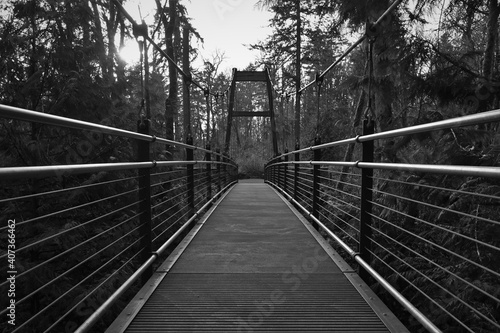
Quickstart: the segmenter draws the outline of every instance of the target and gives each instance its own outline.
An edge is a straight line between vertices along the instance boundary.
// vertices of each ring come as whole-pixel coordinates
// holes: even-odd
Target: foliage
[[[45,330],[53,324],[52,331],[73,331],[115,291],[142,263],[149,252],[142,254],[141,212],[137,199],[138,178],[135,171],[101,172],[91,174],[73,175],[57,172],[50,177],[6,181],[2,183],[1,200],[8,203],[0,211],[3,220],[16,218],[17,256],[17,322],[25,332]],[[132,28],[111,1],[94,0],[74,2],[12,0],[1,4],[0,31],[0,71],[0,103],[133,131],[138,131],[138,120],[145,109],[142,99],[146,97],[141,65],[126,66],[117,53],[132,32]],[[135,141],[102,133],[95,133],[6,119],[1,119],[0,158],[2,167],[106,163],[136,161],[138,150]],[[164,243],[190,216],[192,209],[187,207],[186,170],[168,168],[159,175],[153,191],[153,242],[154,250]],[[166,127],[162,113],[168,84],[163,78],[166,61],[153,52],[150,63],[148,104],[152,114],[152,134],[163,136]],[[136,284],[94,329],[101,332],[122,309],[141,285]],[[169,151],[160,145],[154,145],[151,152],[155,160],[184,159],[183,151]],[[197,180],[195,208],[200,208],[207,198],[205,192],[206,182]],[[213,175],[212,194],[219,190],[217,174]],[[180,5],[178,9],[181,20],[187,21],[184,7]],[[0,287],[3,295],[7,295],[5,280]],[[204,171],[198,170],[196,179],[204,179]],[[7,324],[3,321],[0,330],[7,329]],[[0,253],[3,257],[7,255],[4,246]],[[5,232],[0,241],[6,245]],[[36,320],[27,322],[36,313]],[[220,184],[224,187],[226,180],[221,179]],[[202,137],[201,128],[196,137]],[[201,125],[203,119],[195,117]]]
[[[301,147],[312,145],[318,136],[325,143],[361,134],[360,124],[367,115],[376,121],[378,131],[415,125],[499,108],[498,1],[453,0],[446,2],[430,0],[403,2],[377,29],[372,51],[368,39],[325,75],[320,88],[315,82],[316,74],[324,72],[365,30],[366,23],[375,21],[388,6],[389,0],[309,0],[300,2],[301,33],[300,74],[297,78],[297,0],[259,1],[261,6],[275,13],[270,23],[273,33],[265,40],[251,47],[264,52],[247,70],[269,68],[274,85],[279,151],[294,149],[294,105],[300,97]],[[232,74],[223,71],[224,57],[222,53],[204,60],[204,68],[191,69],[194,79],[206,86],[211,94],[207,101],[203,91],[191,86],[191,124],[184,124],[179,103],[182,87],[172,65],[155,50],[150,49],[150,73],[147,95],[139,64],[127,66],[117,54],[127,38],[132,38],[133,29],[111,1],[10,0],[0,3],[0,103],[135,131],[146,98],[152,121],[151,134],[182,140],[185,136],[183,128],[190,127],[195,144],[223,150],[226,130],[227,90]],[[76,305],[96,284],[104,283],[68,320],[79,322],[120,284],[141,262],[134,258],[115,277],[109,274],[124,263],[119,260],[107,269],[100,270],[105,260],[122,251],[133,254],[139,246],[126,247],[137,240],[138,219],[135,193],[120,194],[138,186],[137,175],[124,171],[79,175],[61,175],[40,179],[8,181],[0,190],[2,198],[24,197],[1,208],[2,217],[16,216],[28,226],[19,230],[20,243],[28,245],[19,261],[20,272],[34,272],[29,284],[25,274],[18,281],[35,289],[19,291],[24,296],[80,263],[84,263],[23,304],[19,314],[21,320],[65,293],[71,301],[59,305],[38,324],[47,328],[61,310]],[[498,224],[481,223],[496,216],[498,205],[494,200],[500,191],[498,182],[488,179],[397,172],[377,175],[377,216],[394,224],[382,228],[388,235],[418,253],[435,258],[436,263],[498,298],[499,289],[491,274],[480,272],[468,263],[449,258],[447,253],[417,242],[414,236],[400,233],[405,230],[440,244],[495,271],[499,266],[498,255],[486,245],[471,245],[470,239],[479,239],[498,247]],[[0,162],[2,167],[99,163],[135,161],[138,146],[126,139],[4,119],[0,121]],[[416,135],[381,142],[376,148],[377,162],[499,166],[500,146],[497,123]],[[414,267],[498,321],[497,307],[414,253],[387,243],[393,254],[377,252],[393,269],[381,265],[377,268],[447,331],[461,331],[436,305],[412,289],[409,280],[429,294],[437,294],[437,303],[450,309],[477,331],[486,330],[480,318],[409,267]],[[262,177],[264,163],[272,156],[270,120],[258,118],[240,118],[233,123],[230,153],[240,165],[240,177]],[[185,171],[168,167],[156,178],[157,184],[153,192],[155,245],[163,243],[186,214]],[[334,225],[343,240],[353,245],[358,224],[355,206],[347,204],[358,192],[348,184],[359,181],[358,175],[328,169],[321,199],[328,203],[323,216],[349,226],[346,231]],[[182,47],[181,28],[188,27],[195,38],[203,38],[190,23],[181,1],[157,2],[156,25],[149,27],[159,45],[177,60],[185,52],[192,60],[197,57],[196,49]],[[264,110],[269,107],[264,87],[251,83],[238,85],[237,104],[241,110]],[[323,160],[358,160],[360,154],[351,147],[325,150]],[[151,152],[155,160],[182,159],[184,151],[156,143]],[[71,249],[75,244],[93,238],[75,253],[38,268],[38,264]],[[298,97],[293,93],[296,82],[314,83]],[[420,220],[434,221],[437,229],[429,229]],[[417,323],[409,321],[405,324],[415,331],[421,330]],[[92,281],[82,281],[80,277],[95,272]],[[205,192],[195,194],[198,204],[205,198]],[[74,290],[69,290],[76,280],[83,283]],[[414,201],[428,202],[429,206],[415,206]],[[102,259],[91,256],[103,248]],[[445,187],[451,191],[437,190],[431,186]],[[32,193],[56,193],[38,197]],[[123,241],[113,245],[113,240],[122,237]],[[48,238],[43,247],[36,242]],[[167,97],[174,105],[164,104]],[[394,253],[406,259],[405,264]]]

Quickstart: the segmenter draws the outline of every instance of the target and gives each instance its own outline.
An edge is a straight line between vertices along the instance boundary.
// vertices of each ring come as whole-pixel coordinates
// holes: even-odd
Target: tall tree
[[[177,27],[178,30],[177,8],[178,0],[169,0],[168,14],[168,19],[165,13],[166,9],[162,5],[159,0],[155,0],[160,18],[164,26],[165,32],[165,42],[167,55],[175,62],[177,61],[177,57],[174,46],[174,34]],[[177,69],[173,64],[169,63],[168,65],[169,77],[169,85],[168,96],[165,103],[165,110],[166,138],[172,140],[174,139],[174,119],[178,109],[178,88]]]
[[[288,0],[278,1],[262,0],[257,3],[262,8],[267,8],[274,12],[274,17],[270,20],[270,25],[275,31],[264,41],[251,47],[262,51],[265,55],[262,60],[266,66],[274,70],[273,77],[281,77],[282,79],[274,80],[281,86],[279,90],[287,90],[289,95],[302,89],[303,70],[313,64],[318,65],[318,53],[312,49],[321,48],[325,51],[327,43],[314,43],[313,40],[318,40],[318,32],[322,29],[329,32],[323,36],[331,35],[336,29],[331,25],[332,20],[324,17],[326,12],[331,13],[332,9],[323,2]],[[294,115],[293,127],[294,137],[291,146],[295,146],[295,143],[307,142],[308,138],[304,137],[303,132],[310,122],[303,120],[307,117],[302,110],[306,110],[305,106],[308,102],[302,95],[294,96]]]
[[[207,89],[212,95],[216,93],[216,91],[224,89],[222,87],[217,85],[217,78],[219,75],[220,65],[224,62],[225,58],[224,53],[216,49],[216,52],[212,55],[211,59],[204,59],[204,70],[200,79],[207,81]],[[213,103],[212,98],[208,95],[208,104],[206,108],[207,143],[213,144],[213,137],[212,132],[215,131],[216,124],[215,120],[215,116],[213,113]]]
[[[498,21],[500,13],[500,6],[497,0],[488,0],[488,9],[486,46],[485,46],[483,66],[483,74],[487,82],[488,90],[491,86],[491,82],[493,81],[495,72],[494,71],[494,62],[495,56],[497,52],[498,46]],[[486,111],[488,107],[487,105],[483,105],[482,111]]]
[[[301,36],[302,32],[301,29],[302,25],[300,0],[295,0],[296,29],[296,41],[295,74],[295,87],[296,93],[295,118],[295,126],[294,130],[295,134],[295,141],[297,145],[300,144],[301,113],[300,96],[299,91],[301,88],[301,40],[302,40]]]
[[[184,139],[187,140],[187,138],[193,134],[191,120],[191,114],[190,95],[191,91],[190,56],[190,43],[189,45],[191,29],[190,24],[186,22],[183,28],[183,51],[182,66],[184,73],[189,77],[184,77],[183,94],[183,110],[184,114],[183,119]]]

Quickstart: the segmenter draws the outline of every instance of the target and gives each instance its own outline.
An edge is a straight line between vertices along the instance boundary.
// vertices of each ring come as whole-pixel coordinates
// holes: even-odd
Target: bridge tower
[[[274,156],[278,155],[278,148],[276,127],[273,98],[272,90],[272,86],[268,69],[267,68],[262,71],[239,71],[235,68],[233,68],[233,74],[230,89],[228,112],[228,120],[226,133],[225,152],[229,153],[232,123],[234,117],[270,117],[271,123]],[[248,110],[244,111],[240,110],[234,110],[235,103],[236,83],[238,82],[266,82],[269,105],[269,110],[263,111],[254,111]]]

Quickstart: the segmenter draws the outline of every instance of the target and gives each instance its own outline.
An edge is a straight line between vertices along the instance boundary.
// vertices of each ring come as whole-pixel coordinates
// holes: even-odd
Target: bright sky
[[[212,59],[217,50],[226,55],[221,70],[229,70],[234,67],[241,70],[256,59],[259,55],[257,51],[251,51],[245,46],[265,39],[272,31],[268,26],[269,20],[272,16],[270,12],[255,8],[256,0],[180,0],[186,7],[192,24],[204,40],[203,44],[195,44],[196,40],[192,37],[191,44],[199,49],[199,58]],[[140,5],[142,16],[148,24],[152,24],[155,7],[155,0],[129,0],[124,4],[127,11],[140,23],[140,17],[138,9]],[[134,41],[126,51],[124,58],[131,62],[137,49]],[[199,66],[199,62],[192,65]],[[160,0],[163,4],[165,0]]]

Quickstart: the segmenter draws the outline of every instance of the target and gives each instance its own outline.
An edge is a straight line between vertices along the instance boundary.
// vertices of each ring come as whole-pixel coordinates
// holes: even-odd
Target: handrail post
[[[277,184],[279,188],[282,188],[282,165],[280,164],[282,160],[281,158],[278,158],[276,162],[277,164]]]
[[[138,169],[139,181],[138,179],[139,189],[138,193],[139,199],[140,222],[141,226],[140,233],[142,237],[141,244],[142,253],[141,258],[141,262],[146,262],[152,254],[152,225],[151,202],[151,169]],[[138,143],[137,159],[139,162],[150,161],[150,142],[148,141],[139,140]],[[149,134],[150,128],[150,120],[146,118],[142,118],[137,123],[137,132],[143,134]],[[152,267],[150,267],[142,274],[141,279],[143,283],[146,283],[153,273]]]
[[[271,160],[268,165],[269,165],[269,169],[270,167],[268,174],[268,178],[270,182],[274,183],[274,177],[273,179],[274,171],[274,162],[275,161]]]
[[[287,163],[289,159],[289,158],[287,154],[284,158],[284,163],[285,161],[284,168],[284,177],[283,190],[286,194],[287,192],[287,176],[288,164],[285,163]],[[288,152],[288,150],[285,150],[285,154],[289,153]]]
[[[299,168],[299,164],[295,164],[294,167],[294,179],[293,198],[294,200],[298,200],[298,178]],[[296,162],[300,161],[300,152],[299,154],[298,152],[294,154],[294,159]],[[300,148],[300,144],[297,142],[295,146],[295,150],[298,151]]]
[[[232,162],[234,166],[234,169],[235,175],[232,180],[233,181],[237,181],[235,182],[239,181],[239,167],[233,160]]]
[[[219,148],[216,150],[217,154],[216,158],[217,164],[217,183],[218,191],[216,192],[220,192],[222,188],[221,185],[221,163],[220,165],[221,159],[220,150]]]
[[[312,205],[312,215],[317,218],[319,218],[319,193],[320,177],[319,179],[320,171],[320,165],[315,164],[313,167],[313,182]],[[314,150],[313,159],[315,161],[321,161],[322,155],[321,149]],[[314,144],[317,145],[321,145],[321,140],[319,136],[316,136]],[[314,229],[319,230],[317,223],[313,223]]]
[[[274,175],[275,173],[275,164],[274,166],[275,162],[273,160],[270,164],[271,167],[270,172],[270,179],[273,184],[275,183]]]
[[[222,166],[222,171],[224,179],[223,184],[223,186],[226,186],[228,182],[227,171],[227,166],[228,165],[224,164]],[[228,158],[228,153],[224,152],[223,155],[222,161],[225,163],[227,162]]]
[[[265,180],[269,182],[271,181],[270,174],[271,163],[270,162],[266,162],[265,166],[264,167],[264,174]]]
[[[211,169],[212,171],[211,156],[211,151],[210,153],[211,148],[210,144],[207,144],[206,147],[207,150],[205,158],[208,163],[207,163],[206,167],[207,187],[207,203],[212,197],[212,174]]]
[[[275,165],[273,169],[273,181],[279,188],[279,164],[278,166],[279,161],[277,158],[275,161]]]
[[[279,187],[279,164],[278,166],[279,160],[277,159],[275,159],[275,166],[273,170],[274,170],[273,175],[274,180],[275,184]]]
[[[361,171],[361,194],[360,211],[361,209],[360,222],[359,249],[360,256],[365,262],[370,263],[371,261],[371,240],[372,234],[371,227],[371,223],[373,188],[373,169],[369,168],[363,168]],[[374,142],[372,141],[362,142],[362,162],[373,162],[374,158]],[[363,135],[374,134],[374,120],[364,120],[363,125]],[[366,270],[359,266],[358,274],[364,281],[368,283],[370,279],[370,275]]]
[[[195,208],[194,199],[194,165],[192,164],[188,164],[187,167],[187,184],[188,204],[189,208],[193,211],[191,212],[194,213],[194,206]],[[194,159],[194,150],[191,148],[186,148],[186,160],[189,161],[193,161]],[[192,145],[193,143],[193,139],[191,135],[188,135],[186,141],[187,145]]]

